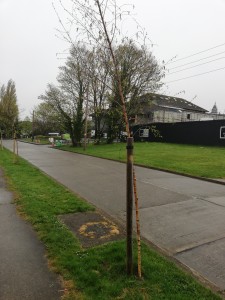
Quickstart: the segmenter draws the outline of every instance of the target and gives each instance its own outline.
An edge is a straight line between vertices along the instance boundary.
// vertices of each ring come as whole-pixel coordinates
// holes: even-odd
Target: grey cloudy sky
[[[174,58],[172,63],[166,65],[169,70],[164,80],[166,84],[161,91],[165,94],[180,96],[208,110],[216,103],[218,108],[221,113],[225,112],[225,0],[148,0],[127,0],[135,5],[136,19],[146,30],[155,47],[151,49],[158,60],[167,62]],[[33,108],[39,103],[38,96],[44,92],[47,84],[51,82],[55,83],[59,65],[63,64],[62,60],[57,59],[56,53],[61,52],[68,48],[67,44],[56,37],[56,28],[60,27],[52,5],[52,0],[0,0],[0,84],[6,84],[11,77],[16,83],[17,93],[21,117],[30,116]],[[190,58],[183,59],[192,54]]]

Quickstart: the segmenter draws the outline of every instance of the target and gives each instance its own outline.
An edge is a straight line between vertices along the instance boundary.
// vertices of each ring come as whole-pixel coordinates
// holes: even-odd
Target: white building
[[[161,123],[169,123],[182,122],[197,121],[212,120],[225,119],[225,115],[218,114],[216,104],[214,105],[211,113],[204,109],[184,99],[180,98],[163,95],[153,93],[149,93],[144,95],[140,97],[140,106],[141,106],[139,111],[132,120],[133,120],[132,124],[138,124]]]

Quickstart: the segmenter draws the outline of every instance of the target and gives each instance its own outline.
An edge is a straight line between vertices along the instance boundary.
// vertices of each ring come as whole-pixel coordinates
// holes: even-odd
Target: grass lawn
[[[45,145],[49,144],[50,146],[50,144],[49,140],[45,138],[46,139],[34,139],[32,142],[32,138],[21,138],[23,139],[18,139],[21,141],[31,143]]]
[[[4,171],[9,183],[10,188],[15,192],[15,202],[19,211],[23,217],[30,221],[37,232],[39,237],[46,246],[47,255],[53,270],[62,276],[68,290],[64,299],[94,299],[104,300],[113,299],[146,299],[197,300],[205,299],[212,300],[221,299],[220,296],[205,288],[189,275],[185,273],[172,262],[162,256],[155,251],[143,244],[142,254],[143,272],[143,279],[139,280],[135,276],[127,277],[125,267],[126,248],[124,240],[106,244],[86,250],[82,249],[77,239],[57,218],[58,214],[63,214],[93,210],[93,207],[73,194],[68,190],[48,177],[24,160],[21,159],[14,165],[12,153],[5,149],[0,151],[0,166]],[[136,249],[134,249],[136,262]]]
[[[209,178],[225,178],[225,147],[216,147],[178,144],[160,143],[134,143],[134,163],[150,167],[155,167],[191,175]],[[126,143],[117,143],[109,145],[106,144],[100,145],[89,144],[85,152],[82,148],[74,148],[70,146],[62,146],[61,149],[90,155],[122,161],[126,160]]]

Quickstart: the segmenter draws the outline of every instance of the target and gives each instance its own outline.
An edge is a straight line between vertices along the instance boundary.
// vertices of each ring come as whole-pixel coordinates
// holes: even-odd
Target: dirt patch
[[[98,213],[94,212],[87,212],[85,213],[79,213],[63,215],[59,216],[60,220],[67,226],[80,241],[83,247],[87,248],[103,244],[105,243],[122,239],[125,237],[125,233],[123,229],[119,226],[107,218]]]

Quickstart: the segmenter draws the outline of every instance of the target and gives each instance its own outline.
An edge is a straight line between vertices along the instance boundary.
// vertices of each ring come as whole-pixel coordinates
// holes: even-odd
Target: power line
[[[167,82],[164,83],[166,84],[179,81],[187,79],[194,77],[200,76],[206,74],[214,72],[225,69],[225,67],[217,69],[216,69],[206,72],[194,75],[187,77],[182,78],[175,80]]]
[[[221,54],[225,53],[225,51],[209,56],[205,57],[201,59],[196,60],[188,63],[186,63],[182,65],[181,65],[168,69],[171,70],[181,67],[194,63],[204,60],[208,58],[214,57]]]
[[[169,64],[174,63],[178,61],[180,61],[186,59],[190,57],[196,56],[197,55],[211,50],[216,48],[221,47],[225,45],[225,43],[218,45],[207,49],[196,53],[190,55],[176,60],[175,61],[171,61],[166,64]]]
[[[167,74],[167,76],[177,73],[190,69],[203,65],[216,61],[220,60],[225,58],[225,57],[220,57],[222,58],[218,58],[204,63],[199,64],[194,66],[179,70],[180,71],[177,71]]]

